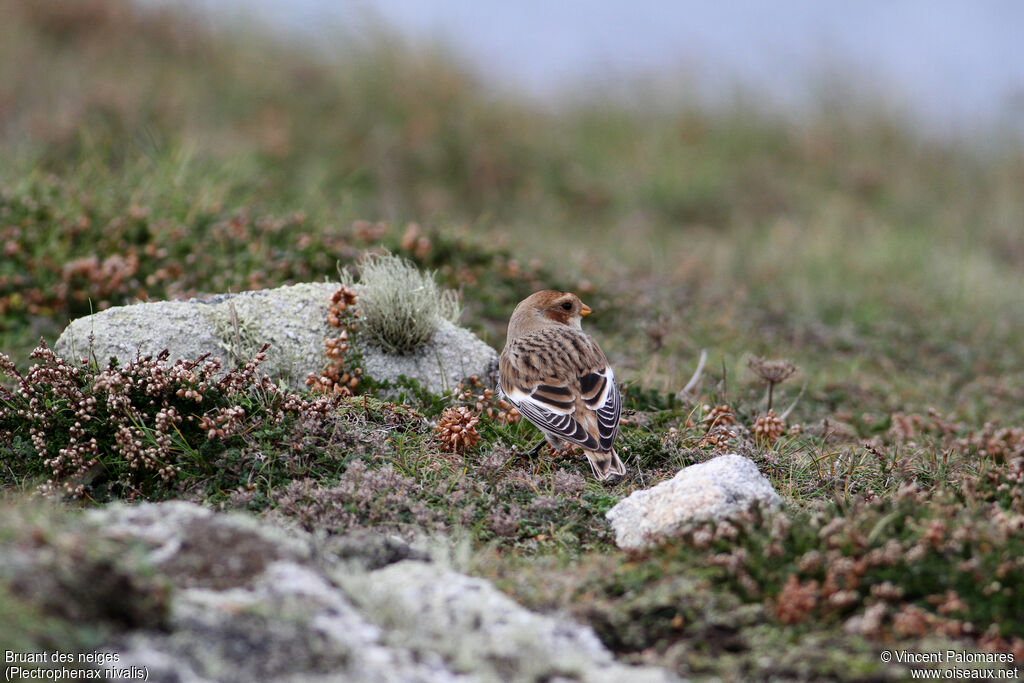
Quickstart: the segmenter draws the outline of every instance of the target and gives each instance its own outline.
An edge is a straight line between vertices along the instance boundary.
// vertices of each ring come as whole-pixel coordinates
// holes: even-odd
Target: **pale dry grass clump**
[[[368,255],[360,262],[359,293],[360,333],[363,340],[389,353],[406,355],[413,352],[431,338],[440,320],[456,321],[462,311],[457,293],[439,288],[432,273],[419,271],[412,263],[400,257],[388,253]],[[343,284],[353,285],[353,277],[347,271],[342,273]]]

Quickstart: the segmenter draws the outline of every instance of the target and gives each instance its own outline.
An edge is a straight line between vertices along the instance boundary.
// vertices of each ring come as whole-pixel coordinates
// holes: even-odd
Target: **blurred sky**
[[[798,108],[825,91],[883,97],[887,103],[935,129],[972,132],[998,125],[1024,132],[1024,0],[729,0],[722,2],[679,0],[287,0],[137,0],[146,3],[197,5],[220,12],[263,16],[286,32],[320,38],[336,25],[355,28],[377,19],[413,40],[445,43],[485,80],[503,89],[518,88],[538,97],[555,98],[567,89],[577,94],[593,83],[612,90],[640,74],[665,87],[682,80],[710,102],[731,96],[738,85],[782,107]]]

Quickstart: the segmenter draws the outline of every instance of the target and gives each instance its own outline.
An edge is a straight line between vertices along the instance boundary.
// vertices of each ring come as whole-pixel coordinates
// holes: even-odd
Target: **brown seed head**
[[[760,357],[751,357],[748,362],[748,367],[765,381],[772,384],[781,383],[788,379],[797,371],[797,367],[790,361],[785,359],[767,360]]]
[[[722,404],[712,408],[706,406],[706,414],[702,421],[706,426],[706,430],[710,431],[715,427],[722,425],[727,425],[735,423],[735,416],[730,406]]]
[[[758,443],[771,444],[775,442],[783,433],[785,429],[785,425],[779,416],[775,414],[773,410],[769,410],[767,414],[757,418],[754,427],[754,433],[755,439]]]
[[[450,452],[469,450],[479,442],[480,436],[476,429],[479,419],[468,407],[460,406],[446,409],[442,414],[435,429],[444,449]]]

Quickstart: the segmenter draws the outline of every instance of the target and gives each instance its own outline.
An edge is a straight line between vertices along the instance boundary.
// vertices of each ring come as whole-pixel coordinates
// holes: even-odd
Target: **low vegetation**
[[[440,320],[455,322],[461,313],[457,294],[450,290],[440,291],[432,273],[422,273],[410,262],[389,253],[368,255],[360,261],[359,292],[360,331],[363,342],[374,345],[389,353],[409,354],[430,340]],[[347,270],[342,275],[342,285],[355,285],[355,279]]]
[[[129,554],[99,544],[84,557],[72,540],[79,508],[120,500],[182,498],[289,520],[336,535],[361,529],[454,537],[470,549],[464,565],[536,610],[568,610],[620,657],[699,677],[899,680],[909,669],[880,663],[881,649],[1024,651],[1020,595],[1024,594],[1024,371],[1021,366],[1024,149],[1016,138],[937,140],[854,102],[823,106],[797,123],[739,104],[727,111],[706,112],[681,93],[637,108],[604,97],[573,102],[554,112],[489,93],[443,56],[381,36],[316,56],[259,33],[232,36],[122,1],[0,0],[0,151],[0,482],[7,493],[0,545],[50,549],[46,575],[85,580],[111,556],[124,580],[127,621],[90,609],[110,596],[54,604],[46,588],[0,561],[0,606],[13,617],[2,636],[21,649],[94,648],[110,631],[160,624],[167,599]],[[593,481],[581,456],[528,452],[540,436],[479,376],[441,397],[406,385],[398,399],[361,372],[358,348],[365,341],[407,352],[438,320],[458,317],[493,346],[501,348],[507,316],[518,301],[541,287],[576,291],[595,311],[586,321],[624,382],[625,418],[617,446],[631,474],[612,486]],[[207,359],[72,363],[49,350],[67,320],[122,303],[273,286],[336,276],[339,268],[361,268],[332,301],[324,370],[301,394],[284,390],[260,372],[261,356],[225,375]],[[786,502],[782,513],[693,529],[673,543],[635,556],[617,551],[603,514],[622,497],[726,451],[752,458]],[[690,393],[680,393],[703,348],[710,354],[702,379]]]

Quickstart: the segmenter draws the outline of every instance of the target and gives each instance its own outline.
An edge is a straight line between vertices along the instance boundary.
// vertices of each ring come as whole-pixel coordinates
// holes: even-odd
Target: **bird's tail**
[[[603,481],[608,479],[613,475],[625,476],[626,470],[625,466],[617,454],[614,449],[606,452],[585,451],[586,455],[591,466],[595,477],[599,480]]]

